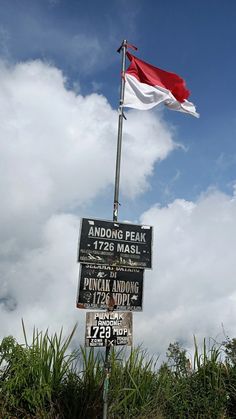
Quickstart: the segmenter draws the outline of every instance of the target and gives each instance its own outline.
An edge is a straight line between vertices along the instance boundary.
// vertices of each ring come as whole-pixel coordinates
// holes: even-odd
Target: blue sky
[[[197,2],[182,1],[177,2],[141,1],[122,1],[102,2],[66,1],[61,0],[55,1],[1,1],[1,37],[2,53],[13,62],[39,58],[53,63],[63,71],[70,85],[79,83],[82,94],[89,94],[95,89],[106,97],[113,108],[117,108],[119,82],[120,56],[115,52],[124,37],[138,47],[138,56],[161,68],[176,72],[184,77],[192,93],[191,99],[196,105],[201,115],[200,120],[165,110],[164,117],[176,130],[176,138],[188,150],[176,152],[156,168],[145,200],[148,206],[157,200],[162,204],[178,196],[189,199],[194,199],[209,186],[215,186],[227,192],[231,191],[235,176],[235,123],[234,104],[235,88],[234,77],[235,60],[233,49],[236,29],[235,22],[236,6],[233,1],[203,1]],[[169,186],[169,197],[165,189],[165,185]],[[128,216],[128,210],[124,209],[124,217]]]
[[[62,323],[77,282],[77,265],[73,262],[80,216],[112,219],[114,166],[117,129],[117,110],[119,98],[120,56],[116,51],[124,38],[138,47],[137,56],[156,66],[176,73],[184,78],[191,93],[190,100],[196,105],[200,119],[159,107],[151,111],[128,111],[123,146],[119,220],[142,221],[158,226],[155,237],[160,267],[147,274],[150,281],[159,278],[161,284],[155,283],[156,291],[160,302],[176,292],[175,285],[180,289],[179,304],[168,306],[159,313],[156,321],[177,322],[178,333],[172,327],[159,346],[155,346],[147,332],[146,341],[153,350],[162,350],[170,340],[179,339],[189,344],[194,330],[201,336],[218,333],[222,322],[226,322],[233,316],[222,308],[235,299],[233,258],[235,219],[236,151],[235,142],[236,121],[235,104],[235,56],[234,52],[236,4],[233,0],[167,1],[141,0],[119,1],[29,0],[1,0],[0,32],[1,88],[3,93],[1,105],[2,171],[0,186],[4,197],[1,270],[3,285],[0,301],[7,326],[0,332],[5,335],[12,326],[13,317],[24,316],[31,327],[37,318],[41,327],[47,326],[43,310],[49,310],[48,295],[55,293],[57,278],[45,249],[57,260],[63,249],[57,238],[64,230],[68,232],[67,257],[56,270],[58,276],[68,267],[71,287],[61,315],[54,306],[54,326]],[[208,295],[215,295],[212,289],[212,280],[217,288],[214,310],[222,309],[222,317],[215,321],[211,315],[205,325],[198,328],[197,312],[192,314],[190,307],[181,310],[194,292],[199,300],[198,310],[209,314]],[[171,235],[172,231],[185,232],[186,244],[192,236],[189,246],[181,254],[178,240],[172,250],[173,260],[166,254],[161,258],[161,248],[174,246],[175,240]],[[30,287],[27,305],[17,285],[26,275],[36,275],[35,286]],[[155,300],[150,311],[146,310],[137,332],[139,339],[144,332],[145,323],[154,312]],[[213,249],[211,256],[206,261],[206,238],[212,236],[212,241],[207,246],[212,247],[222,239],[222,248]],[[225,252],[232,256],[227,265],[215,266],[215,258],[219,261]],[[174,278],[182,278],[185,289],[191,284],[187,298]],[[69,327],[80,313],[72,310],[66,322]],[[39,301],[35,291],[41,288],[42,283],[47,284],[45,293]],[[228,291],[224,293],[221,288],[221,277],[228,278]],[[222,273],[218,280],[212,275],[215,270]],[[147,299],[152,288],[151,281],[147,286]],[[195,266],[196,253],[202,249],[198,256],[199,265]],[[185,271],[176,261],[186,262]],[[29,283],[24,278],[23,289],[28,289]],[[234,327],[229,320],[229,331],[234,333]],[[48,287],[48,277],[54,286]],[[195,290],[195,282],[199,281],[199,288]],[[170,244],[164,234],[169,234]],[[187,326],[191,332],[185,333]]]

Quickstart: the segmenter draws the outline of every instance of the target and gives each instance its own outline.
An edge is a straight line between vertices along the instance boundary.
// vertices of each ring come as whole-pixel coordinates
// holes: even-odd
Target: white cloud
[[[0,63],[0,125],[1,129],[0,158],[1,175],[0,180],[1,203],[0,210],[0,229],[1,233],[0,256],[1,290],[0,294],[1,336],[10,333],[19,335],[20,318],[23,317],[27,325],[41,327],[73,326],[75,320],[84,316],[75,306],[78,268],[76,262],[77,240],[79,223],[78,212],[113,184],[117,131],[117,112],[113,110],[103,96],[94,94],[84,97],[66,89],[66,82],[60,70],[40,61],[33,61],[10,66]],[[145,191],[155,162],[166,157],[175,147],[170,129],[154,114],[150,113],[142,117],[142,123],[138,112],[131,112],[125,125],[122,164],[122,174],[121,189],[125,184],[125,192],[133,197]]]
[[[62,74],[58,69],[38,61],[19,64],[13,67],[0,66],[0,83],[2,95],[0,99],[1,117],[1,134],[0,157],[3,176],[0,179],[0,186],[2,201],[0,212],[6,228],[10,218],[12,224],[18,222],[17,217],[21,217],[29,223],[33,220],[39,220],[58,210],[65,210],[84,204],[92,199],[108,186],[113,183],[117,132],[117,112],[112,109],[103,96],[95,94],[84,97],[66,89]],[[126,130],[127,144],[124,148],[123,183],[128,185],[128,192],[132,190],[132,197],[144,191],[147,181],[147,176],[151,173],[154,161],[163,158],[175,147],[168,129],[153,114],[139,122],[139,115],[134,113],[129,119]],[[141,145],[148,132],[148,149],[146,152]],[[145,151],[145,162],[142,160]]]
[[[123,164],[121,178],[125,186],[124,193],[128,196],[134,197],[138,191],[142,193],[148,188],[148,178],[153,174],[154,164],[157,160],[162,160],[166,158],[170,151],[179,145],[173,143],[170,127],[169,129],[161,118],[155,118],[153,113],[149,112],[135,111],[130,111],[127,115],[128,118],[124,135],[124,140],[123,151],[124,149]],[[141,167],[143,171],[139,171]],[[146,176],[142,176],[144,172]]]
[[[78,312],[75,308],[76,289],[78,276],[76,260],[78,233],[78,221],[77,217],[62,214],[53,216],[47,221],[42,230],[42,239],[40,247],[23,252],[17,260],[9,260],[5,265],[3,270],[4,278],[2,284],[1,319],[3,320],[1,324],[1,335],[5,335],[11,333],[19,335],[20,320],[22,317],[30,331],[35,326],[41,329],[45,329],[49,326],[51,331],[57,330],[63,325],[66,331],[74,325],[79,317]],[[9,311],[9,300],[15,311]]]
[[[79,320],[79,339],[83,342],[85,319],[85,313],[75,308],[78,268],[76,261],[79,211],[113,183],[117,130],[117,114],[110,106],[104,97],[94,94],[84,97],[66,89],[65,81],[59,70],[37,60],[10,67],[2,64],[0,68],[0,124],[1,128],[0,159],[1,174],[0,179],[1,202],[0,211],[0,260],[1,290],[0,294],[1,336],[8,334],[21,335],[20,318],[24,318],[27,328],[31,329],[34,325],[40,329],[50,326],[52,332],[63,325],[66,332]],[[176,200],[166,207],[154,206],[141,217],[141,223],[155,225],[153,260],[153,270],[145,272],[144,301],[144,311],[134,315],[134,338],[137,343],[142,342],[152,350],[164,352],[169,342],[178,339],[191,346],[192,335],[216,337],[221,331],[221,323],[231,336],[235,335],[236,295],[235,279],[236,269],[234,251],[236,243],[236,204],[235,195],[229,196],[214,190],[210,190],[195,202]],[[156,114],[130,111],[125,122],[122,162],[122,185],[127,195],[134,197],[146,190],[155,162],[166,157],[176,146],[172,138],[172,132]]]
[[[162,208],[155,206],[146,212],[141,219],[142,223],[154,225],[154,266],[152,271],[146,272],[145,283],[145,301],[143,313],[135,315],[136,332],[139,341],[142,335],[145,345],[165,352],[169,342],[180,340],[191,347],[194,333],[200,338],[209,337],[223,339],[223,333],[222,324],[231,337],[235,336],[236,330],[235,323],[236,305],[235,307],[236,289],[235,281],[236,273],[235,255],[236,239],[236,203],[235,199],[216,190],[209,190],[208,194],[202,195],[196,203],[180,200],[176,200],[168,206]]]

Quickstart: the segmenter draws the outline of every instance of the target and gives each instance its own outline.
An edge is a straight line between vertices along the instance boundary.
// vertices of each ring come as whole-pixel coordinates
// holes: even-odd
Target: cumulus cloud
[[[211,337],[220,340],[224,338],[223,329],[232,337],[235,336],[236,330],[235,323],[236,307],[235,303],[236,293],[235,279],[236,275],[235,255],[236,239],[236,200],[234,195],[228,196],[216,190],[210,190],[195,202],[191,202],[177,199],[166,207],[161,208],[157,205],[149,209],[141,218],[142,223],[154,225],[154,265],[152,271],[146,271],[143,314],[135,316],[137,340],[143,340],[145,345],[161,352],[165,351],[169,343],[178,340],[186,346],[191,347],[194,333],[200,340],[204,337]]]
[[[72,328],[75,322],[79,322],[78,343],[84,340],[85,312],[75,308],[78,271],[76,259],[80,212],[113,183],[117,132],[117,114],[102,95],[92,94],[84,97],[67,88],[66,82],[60,70],[40,61],[35,61],[9,66],[2,63],[0,67],[0,124],[1,128],[0,159],[1,174],[0,179],[1,204],[0,209],[0,274],[1,282],[0,293],[1,337],[10,334],[21,337],[20,320],[22,316],[29,331],[34,325],[40,329],[48,327],[53,331],[63,326],[66,332]],[[236,243],[236,198],[210,189],[195,202],[189,202],[177,199],[165,207],[154,206],[141,216],[140,223],[154,225],[153,270],[145,272],[144,295],[144,312],[134,314],[134,340],[157,352],[164,352],[170,342],[176,340],[190,346],[192,342],[192,335],[217,337],[222,331],[221,323],[229,335],[235,335],[236,295],[235,279],[236,271],[234,251]],[[145,192],[156,162],[165,158],[176,147],[171,129],[154,113],[142,113],[131,111],[125,124],[123,145],[121,186],[127,200]]]
[[[18,64],[14,67],[7,67],[2,64],[0,70],[0,83],[2,95],[0,99],[1,115],[1,166],[3,175],[0,179],[0,187],[2,195],[1,217],[14,221],[16,216],[27,217],[28,221],[59,210],[63,210],[84,204],[95,197],[105,188],[113,183],[117,130],[117,112],[113,110],[103,96],[94,94],[84,97],[66,89],[65,81],[61,72],[57,69],[39,61]],[[164,158],[175,146],[170,131],[153,115],[143,120],[141,125],[137,114],[131,116],[127,124],[127,145],[124,149],[123,184],[128,184],[134,196],[144,190],[144,186],[156,160]],[[142,145],[146,135],[145,126],[149,136],[148,151],[145,152],[145,163],[140,164],[144,150]],[[130,159],[135,173],[126,161]]]
[[[148,187],[148,181],[153,172],[155,162],[166,158],[170,151],[179,146],[173,143],[173,141],[170,128],[159,118],[155,118],[151,112],[140,112],[130,111],[128,114],[128,120],[125,128],[124,137],[124,144],[123,149],[124,151],[122,171],[121,176],[122,184],[125,185],[124,192],[127,196],[134,197],[137,195],[137,191],[142,194]],[[140,113],[142,114],[142,118],[137,118]],[[145,176],[141,175],[144,171]],[[138,170],[142,167],[142,171]]]
[[[100,193],[113,184],[117,133],[117,113],[102,95],[92,94],[84,97],[67,88],[66,80],[60,70],[40,61],[33,61],[18,64],[14,66],[0,63],[0,124],[1,128],[0,159],[1,174],[0,179],[1,204],[0,211],[0,229],[1,233],[0,256],[1,290],[0,294],[1,336],[17,331],[21,316],[32,326],[42,327],[73,324],[75,320],[84,315],[74,308],[77,278],[76,252],[80,210],[93,201]],[[125,126],[123,148],[121,188],[133,198],[146,190],[155,162],[164,158],[176,147],[172,132],[157,115],[150,113],[142,117],[142,122],[138,112],[130,112]]]
[[[20,336],[20,318],[24,319],[27,329],[31,331],[35,325],[39,330],[48,328],[52,331],[57,330],[62,326],[67,333],[81,316],[75,308],[76,289],[77,285],[78,269],[76,265],[76,257],[78,234],[78,218],[74,216],[66,214],[52,215],[43,226],[42,231],[41,243],[38,247],[22,252],[18,258],[14,260],[6,260],[1,265],[1,297],[0,301],[1,323],[1,336],[12,334],[15,336]]]

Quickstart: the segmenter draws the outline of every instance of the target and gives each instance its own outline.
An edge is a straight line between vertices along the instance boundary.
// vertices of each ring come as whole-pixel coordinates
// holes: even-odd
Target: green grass
[[[119,348],[111,350],[110,356],[109,409],[109,419],[171,419],[236,418],[236,341],[228,339],[220,345],[212,341],[207,345],[205,339],[200,346],[194,338],[194,353],[191,360],[186,351],[176,342],[169,345],[165,362],[157,367],[157,360],[150,356],[141,347],[121,350]],[[37,418],[52,419],[97,419],[102,418],[103,399],[104,359],[105,350],[99,351],[81,347],[77,350],[70,351],[70,345],[76,330],[76,325],[67,337],[63,337],[63,331],[49,335],[48,329],[44,332],[35,329],[29,342],[23,321],[24,344],[20,345],[13,337],[9,336],[3,339],[0,345],[0,418],[5,419]]]

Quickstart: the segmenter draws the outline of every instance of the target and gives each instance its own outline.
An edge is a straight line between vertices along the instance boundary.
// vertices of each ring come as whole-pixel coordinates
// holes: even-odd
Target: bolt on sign
[[[142,311],[143,283],[143,279],[144,271],[139,269],[101,265],[87,264],[80,264],[80,280],[78,288],[77,299],[76,305],[78,308],[93,309],[107,309],[111,303],[111,298],[115,309],[118,310]]]
[[[78,261],[82,263],[90,263],[102,265],[119,266],[130,267],[144,269],[151,268],[152,246],[152,226],[147,226],[113,222],[109,221],[90,219],[83,218],[81,222],[81,232],[80,237]]]
[[[86,327],[85,342],[85,346],[93,347],[114,346],[132,345],[132,312],[86,312]]]

